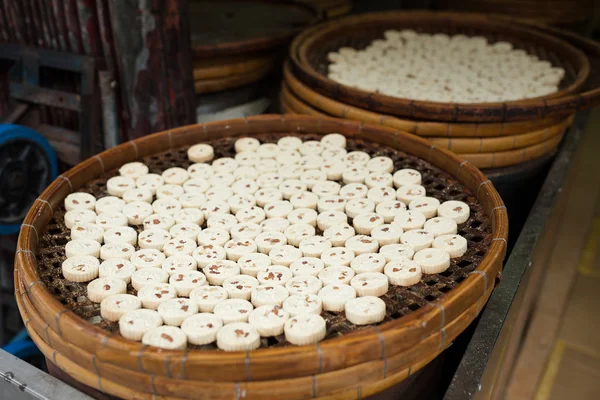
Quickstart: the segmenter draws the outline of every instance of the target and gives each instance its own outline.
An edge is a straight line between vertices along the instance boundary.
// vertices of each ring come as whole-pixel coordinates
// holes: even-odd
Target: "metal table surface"
[[[461,400],[475,398],[478,393],[485,389],[482,385],[486,373],[486,369],[505,323],[512,304],[519,291],[523,279],[531,264],[534,251],[539,242],[551,212],[565,183],[569,168],[579,144],[590,113],[584,112],[577,116],[571,129],[562,144],[545,179],[540,191],[514,246],[507,257],[503,271],[501,285],[495,289],[480,316],[474,323],[476,327],[444,396],[448,400]]]

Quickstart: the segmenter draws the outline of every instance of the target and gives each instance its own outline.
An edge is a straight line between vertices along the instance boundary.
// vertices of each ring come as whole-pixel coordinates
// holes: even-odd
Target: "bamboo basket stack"
[[[298,31],[320,20],[320,10],[308,4],[294,1],[272,2],[264,0],[244,0],[218,1],[196,0],[190,2],[190,11],[192,22],[191,42],[194,59],[193,73],[196,93],[203,94],[219,92],[235,88],[259,81],[280,67],[284,48]]]
[[[445,149],[437,147],[418,137],[386,128],[345,120],[304,116],[270,115],[189,126],[159,133],[120,145],[85,161],[54,181],[34,204],[26,217],[19,236],[14,275],[18,306],[30,335],[49,361],[78,382],[112,396],[140,399],[263,399],[318,398],[353,399],[367,397],[400,382],[420,369],[452,343],[477,315],[491,294],[505,255],[508,224],[506,209],[490,181],[476,168]],[[365,151],[391,155],[397,166],[412,165],[422,169],[427,190],[446,198],[462,199],[471,205],[471,218],[459,228],[469,242],[470,250],[444,273],[429,276],[420,283],[386,298],[388,315],[383,323],[343,332],[331,324],[326,339],[316,345],[292,346],[264,340],[260,349],[247,352],[225,352],[204,348],[170,352],[127,340],[89,316],[97,311],[85,296],[85,285],[64,281],[59,271],[69,233],[62,222],[64,198],[70,193],[83,190],[99,195],[105,191],[106,180],[124,163],[139,160],[148,163],[153,171],[187,163],[186,149],[192,144],[206,141],[214,145],[216,157],[230,153],[236,137],[249,136],[275,141],[283,135],[297,134],[312,140],[330,132],[339,132]]]
[[[308,2],[317,6],[321,8],[327,18],[333,18],[345,15],[351,12],[353,6],[352,1],[348,0],[308,0]]]
[[[284,67],[284,76],[280,99],[283,112],[338,117],[385,126],[427,138],[436,146],[448,148],[482,169],[499,168],[518,165],[553,153],[571,124],[575,113],[581,109],[598,103],[599,94],[590,76],[589,50],[582,51],[577,43],[565,41],[555,34],[499,17],[470,14],[414,11],[416,12],[376,13],[341,18],[308,30],[296,37],[290,48],[288,61]],[[327,78],[327,54],[342,47],[364,48],[375,39],[383,37],[383,32],[389,29],[411,29],[419,32],[475,35],[487,37],[490,42],[507,41],[567,71],[558,92],[544,97],[500,103],[464,104],[439,103],[395,98],[339,84]]]

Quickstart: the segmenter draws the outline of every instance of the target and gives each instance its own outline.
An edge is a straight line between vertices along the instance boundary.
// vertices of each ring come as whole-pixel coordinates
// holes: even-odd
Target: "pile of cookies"
[[[384,39],[378,39],[362,50],[345,47],[328,54],[329,66],[328,77],[341,84],[394,97],[426,101],[464,103],[481,103],[511,101],[543,96],[558,91],[559,85],[565,74],[564,70],[521,49],[516,49],[508,42],[489,43],[485,37],[475,36],[418,33],[409,29],[400,31],[390,29],[384,33]]]
[[[387,157],[372,157],[363,151],[347,152],[345,136],[331,133],[318,141],[305,141],[293,136],[281,137],[277,143],[261,143],[255,138],[239,138],[235,143],[236,157],[214,159],[214,150],[209,144],[197,144],[188,149],[188,158],[195,163],[187,169],[172,167],[157,175],[141,162],[126,163],[107,183],[108,196],[97,199],[89,193],[76,192],[66,197],[64,222],[71,231],[71,240],[65,246],[67,259],[62,263],[63,278],[75,282],[88,282],[87,298],[100,304],[102,318],[119,322],[121,336],[160,348],[177,349],[216,342],[219,348],[231,352],[259,348],[261,337],[284,335],[289,344],[304,345],[324,339],[327,327],[321,311],[344,312],[349,322],[358,325],[378,323],[386,317],[386,305],[379,297],[387,293],[389,285],[409,286],[420,282],[422,274],[438,274],[450,267],[450,259],[462,256],[467,251],[467,240],[457,234],[459,224],[466,222],[470,214],[469,205],[459,201],[441,201],[426,194],[419,171],[412,169],[395,170],[393,160]]]

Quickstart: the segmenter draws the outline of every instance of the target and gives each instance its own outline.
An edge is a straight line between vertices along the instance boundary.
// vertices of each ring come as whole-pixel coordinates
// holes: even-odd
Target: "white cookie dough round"
[[[92,256],[96,258],[100,256],[101,245],[98,241],[90,239],[79,239],[70,241],[65,245],[65,254],[67,258],[78,256],[83,256],[87,255]]]
[[[215,306],[220,302],[228,298],[228,294],[227,290],[222,287],[218,286],[208,286],[207,285],[203,286],[197,287],[190,292],[189,298],[197,304],[200,312],[208,313],[212,313]]]
[[[100,261],[95,256],[87,255],[80,255],[69,258],[62,262],[61,269],[62,273],[66,280],[73,282],[88,282],[98,277]]]
[[[142,304],[141,300],[135,296],[128,294],[118,294],[104,298],[100,304],[100,314],[102,318],[108,321],[113,322],[119,321],[120,318],[128,312],[139,309],[141,308]]]
[[[223,326],[218,332],[216,338],[218,348],[225,351],[248,351],[256,349],[260,347],[260,335],[254,326],[248,323],[241,322],[239,323],[233,323]]]
[[[161,269],[152,267],[153,268],[145,268],[139,269],[134,272],[131,277],[131,283],[134,289],[139,290],[145,286],[150,285],[162,283],[166,283],[169,278],[169,274],[165,271]]]
[[[322,302],[322,309],[333,312],[339,312],[343,311],[346,303],[350,300],[356,298],[356,290],[347,284],[337,283],[333,283],[325,286],[319,291],[318,296]]]
[[[207,285],[207,281],[205,276],[202,272],[194,270],[181,270],[169,276],[169,283],[174,287],[176,291],[178,296],[183,297],[187,297],[190,295],[191,291],[198,287]]]
[[[100,253],[100,259],[105,260],[116,258],[122,258],[129,259],[135,252],[134,246],[128,243],[108,243],[101,246]]]
[[[320,315],[322,311],[322,301],[317,295],[311,294],[309,295],[292,295],[285,299],[283,303],[283,309],[288,312],[291,317],[298,315],[298,314],[309,313]]]

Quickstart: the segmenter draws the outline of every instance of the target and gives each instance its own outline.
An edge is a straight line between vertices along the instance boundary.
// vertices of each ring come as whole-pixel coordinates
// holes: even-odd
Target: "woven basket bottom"
[[[472,208],[469,220],[459,226],[459,233],[468,240],[468,250],[464,256],[452,260],[450,268],[441,274],[427,275],[418,284],[408,288],[391,285],[388,293],[382,297],[387,307],[387,314],[384,323],[402,317],[438,299],[461,283],[480,263],[491,243],[491,222],[476,199],[468,190],[449,175],[425,161],[388,147],[360,140],[348,139],[348,151],[359,150],[369,153],[372,157],[381,155],[390,157],[394,161],[395,169],[406,168],[416,168],[423,174],[423,184],[426,188],[428,195],[436,197],[441,201],[458,200],[466,202]],[[93,303],[86,297],[86,285],[67,281],[61,274],[61,264],[65,257],[64,247],[70,238],[69,231],[64,224],[64,208],[60,207],[55,213],[45,232],[41,235],[37,253],[38,272],[42,281],[56,298],[68,308],[87,321],[111,332],[118,332],[118,324],[105,321],[100,316],[99,304]],[[191,164],[187,157],[187,146],[144,158],[142,161],[148,165],[151,172],[161,174],[165,169],[175,166],[186,168]],[[322,316],[327,320],[327,338],[337,337],[365,327],[359,327],[348,322],[342,313],[323,312]],[[118,173],[113,170],[83,186],[80,191],[92,193],[98,198],[107,196],[106,180]],[[222,138],[211,143],[215,150],[215,157],[229,157],[234,155],[234,138]],[[261,347],[278,347],[290,345],[283,336],[262,339]],[[283,134],[254,135],[262,142],[276,142]],[[304,140],[318,140],[320,135],[302,134]],[[203,346],[192,346],[195,348],[216,349],[215,344]],[[127,291],[135,295],[135,291],[130,285]]]

